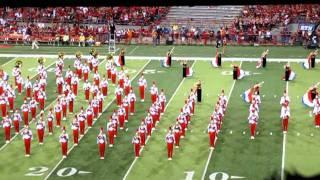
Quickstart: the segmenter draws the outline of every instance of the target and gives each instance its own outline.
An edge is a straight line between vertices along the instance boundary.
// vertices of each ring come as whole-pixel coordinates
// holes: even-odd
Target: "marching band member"
[[[17,84],[17,89],[20,96],[22,92],[22,88],[24,81],[23,83],[23,79],[21,75],[19,75],[16,79],[16,84],[17,82],[16,86]]]
[[[260,61],[259,60],[256,66],[257,69],[261,67],[261,65],[264,69],[266,66],[267,60],[267,56],[269,52],[269,49],[268,49],[262,53]]]
[[[82,67],[82,72],[84,80],[85,83],[87,81],[89,77],[90,69],[87,63],[87,61],[85,61],[84,65]]]
[[[130,115],[134,115],[135,112],[135,108],[136,96],[134,93],[132,89],[130,89],[130,91],[128,95],[128,100],[130,104]]]
[[[138,81],[139,89],[139,91],[141,102],[144,102],[145,92],[146,87],[147,89],[147,82],[145,78],[144,79],[144,75],[142,72],[141,76]]]
[[[284,105],[286,102],[289,106],[290,100],[290,99],[286,91],[287,90],[285,90],[282,97],[281,97],[280,101],[280,105]]]
[[[125,96],[122,101],[122,106],[123,106],[125,110],[125,115],[126,113],[125,118],[125,122],[128,122],[129,110],[129,103],[128,98],[129,97]]]
[[[61,145],[61,147],[63,158],[66,158],[67,157],[68,145],[69,136],[68,135],[66,132],[66,130],[64,126],[61,134],[59,137],[59,141]]]
[[[92,101],[91,100],[91,105],[93,109],[94,120],[96,120],[98,116],[99,112],[99,100],[98,100],[96,95]]]
[[[95,49],[91,49],[90,52],[90,56],[87,61],[91,72],[93,70],[93,66],[92,62],[94,57],[94,55],[96,52],[96,50]]]
[[[26,157],[30,157],[31,141],[33,139],[32,132],[29,127],[27,124],[21,134],[24,141],[25,149],[25,155]]]
[[[84,82],[83,87],[85,96],[85,100],[88,101],[89,101],[90,96],[91,84],[87,81],[89,80],[85,80],[85,84]]]
[[[98,86],[95,84],[94,83],[91,87],[92,97],[93,98],[97,96],[97,95],[100,91],[99,86]]]
[[[143,120],[142,120],[140,125],[138,129],[139,134],[141,142],[140,143],[141,147],[144,147],[146,142],[146,138],[147,128]]]
[[[108,92],[108,81],[106,77],[105,76],[104,74],[103,77],[103,78],[101,82],[100,81],[100,86],[99,86],[103,95],[103,96],[107,96]]]
[[[158,96],[158,89],[155,84],[154,80],[152,86],[150,90],[151,96],[151,100],[152,104],[155,103]]]
[[[79,79],[83,78],[82,77],[82,71],[81,56],[82,56],[81,52],[78,52],[75,54],[76,58],[74,62],[74,68],[76,69],[76,73],[77,73]]]
[[[98,107],[99,111],[99,115],[101,115],[103,111],[103,102],[104,98],[103,94],[99,91],[97,95],[98,105],[99,109]]]
[[[92,105],[89,105],[87,109],[86,110],[87,124],[89,128],[91,128],[93,123],[94,115],[94,110]]]
[[[290,109],[288,105],[288,102],[287,102],[282,105],[280,118],[282,119],[282,123],[283,133],[287,133],[288,129],[288,126],[290,114]]]
[[[123,66],[120,71],[117,73],[118,81],[119,86],[123,89],[124,87],[125,73],[123,69]]]
[[[36,101],[34,97],[32,97],[32,98],[29,102],[29,106],[31,114],[32,121],[33,120],[37,119],[36,118],[36,111],[38,102]],[[26,125],[28,125],[27,123]]]
[[[24,125],[29,125],[29,115],[30,109],[26,99],[25,99],[20,109],[21,109],[21,110],[23,114]]]
[[[75,74],[74,74],[71,81],[73,92],[75,95],[76,97],[78,94],[78,89],[79,79],[77,75]]]
[[[9,143],[11,138],[11,132],[12,120],[7,116],[9,115],[5,116],[4,116],[2,121],[1,123],[4,129],[4,131],[6,143]]]
[[[119,54],[119,59],[118,60],[121,67],[124,66],[125,66],[125,52],[124,48],[122,48]]]
[[[80,113],[78,115],[79,124],[80,132],[80,136],[83,136],[84,135],[85,127],[85,122],[87,118],[88,112],[86,113],[83,109],[83,107],[81,107]],[[89,125],[89,122],[88,123]]]
[[[241,79],[245,76],[245,72],[241,69],[240,68],[238,65],[232,65],[233,69],[233,80],[237,80]]]
[[[99,86],[100,84],[100,75],[98,71],[96,71],[93,76],[93,80],[95,84],[95,85]]]
[[[211,120],[208,126],[208,130],[209,138],[210,149],[214,150],[213,149],[215,148],[215,144],[217,128],[216,123],[215,125],[214,120]]]
[[[79,122],[78,117],[79,116],[75,115],[73,121],[71,125],[71,128],[73,132],[73,135],[74,145],[77,146],[79,141]]]
[[[182,131],[182,127],[180,126],[179,122],[176,122],[175,126],[173,127],[174,131],[175,145],[176,148],[179,148],[180,144],[180,139]]]
[[[15,99],[16,97],[14,89],[11,88],[6,91],[6,95],[8,98],[10,112],[13,112]]]
[[[44,110],[45,105],[46,95],[45,90],[44,92],[41,88],[38,92],[38,94],[39,106],[40,110]]]
[[[68,104],[66,96],[63,94],[61,98],[60,96],[60,102],[62,109],[62,114],[63,120],[66,120],[67,112],[67,104]]]
[[[115,126],[113,122],[112,123],[112,118],[110,118],[107,124],[108,137],[109,141],[109,147],[113,147],[114,143],[115,130]]]
[[[314,107],[314,103],[313,102],[318,93],[318,86],[320,83],[319,81],[318,83],[315,83],[317,84],[311,86],[303,96],[302,99],[302,103],[306,106],[310,107]]]
[[[111,71],[111,81],[114,87],[116,83],[117,73],[118,75],[116,67],[113,65],[112,64]]]
[[[93,58],[91,59],[93,70],[93,72],[96,73],[98,72],[99,61],[98,58],[98,52],[96,51],[92,54]]]
[[[135,158],[138,158],[140,155],[140,149],[141,139],[139,135],[139,134],[138,130],[132,140],[132,144],[134,144]]]
[[[285,70],[285,74],[283,78],[282,79],[286,81],[290,81],[294,80],[295,76],[296,76],[295,72],[293,72],[289,64],[286,64],[284,68]]]
[[[316,58],[318,54],[318,49],[314,50],[316,51],[309,52],[311,53],[308,55],[308,58],[307,63],[304,63],[304,68],[308,69],[313,68],[314,68],[316,63],[314,62],[316,62]]]
[[[114,137],[117,137],[118,131],[119,122],[119,118],[118,114],[116,110],[115,109],[111,116],[112,122],[114,126]]]
[[[218,68],[216,67],[221,67],[222,61],[222,52],[221,54],[218,50],[218,48],[216,48],[216,53],[214,61],[213,59],[211,63],[213,67]]]
[[[250,113],[249,117],[248,117],[250,128],[251,137],[249,138],[253,139],[255,138],[255,134],[256,126],[257,126],[259,117],[258,117],[256,113],[252,112],[254,113]]]
[[[111,74],[112,64],[113,66],[112,57],[113,59],[112,55],[108,55],[107,57],[107,61],[105,65],[105,68],[107,72],[107,79],[110,80],[111,80]]]
[[[31,97],[32,87],[33,87],[29,77],[28,75],[27,78],[24,83],[24,86],[26,94],[27,99],[31,99]]]
[[[63,88],[64,80],[62,76],[60,75],[58,76],[57,76],[56,80],[57,88],[57,92],[58,94],[62,94],[63,92]]]
[[[125,110],[123,106],[124,105],[120,105],[120,106],[117,112],[118,116],[119,123],[121,131],[123,128],[124,130],[125,118],[125,114],[126,116]]]
[[[122,101],[122,99],[123,89],[119,86],[121,85],[118,85],[115,90],[115,93],[117,101],[117,105],[120,106]]]
[[[130,81],[129,75],[127,75],[124,80],[124,89],[125,95],[128,95],[132,87],[131,86],[131,79]]]
[[[71,82],[72,78],[74,75],[73,71],[71,70],[71,66],[69,65],[65,75],[65,82],[69,85],[71,86]]]
[[[313,101],[314,106],[313,113],[315,116],[314,118],[315,122],[315,127],[318,128],[320,127],[320,102],[317,94],[315,98]]]
[[[61,123],[62,115],[61,110],[62,112],[62,107],[61,103],[60,98],[58,98],[55,106],[54,107],[55,114],[56,118],[56,126],[59,127],[60,127]]]
[[[21,73],[21,69],[20,69],[22,62],[23,61],[19,60],[17,62],[16,60],[16,65],[14,67],[12,71],[12,75],[14,78],[15,85],[17,85],[17,78]]]
[[[151,116],[150,113],[148,113],[144,120],[146,125],[147,131],[147,136],[150,137],[152,132],[152,129],[154,129],[153,121]]]
[[[50,135],[52,135],[53,131],[53,123],[54,119],[53,110],[51,107],[47,115],[47,123],[49,134]]]
[[[1,109],[2,113],[2,117],[5,117],[7,114],[7,105],[9,104],[6,96],[5,95],[1,95],[0,100]]]
[[[105,147],[107,143],[106,135],[104,134],[103,129],[101,126],[99,134],[97,137],[97,142],[99,150],[100,159],[103,160],[105,155]]]
[[[71,87],[69,84],[65,83],[63,85],[63,95],[67,97],[70,92],[72,92]]]
[[[40,88],[43,92],[44,91],[46,90],[47,82],[45,81],[47,81],[45,77],[44,76],[40,76],[39,83]]]
[[[45,127],[45,123],[43,118],[44,112],[42,111],[40,115],[40,118],[36,124],[36,126],[38,137],[38,141],[41,146],[43,143],[44,135]]]
[[[165,139],[167,144],[168,158],[168,160],[172,160],[173,150],[173,146],[175,142],[175,140],[171,127],[170,127]]]
[[[22,120],[21,116],[18,109],[16,109],[14,114],[12,115],[13,123],[15,130],[15,134],[19,134],[20,127],[20,123]]]
[[[165,113],[164,112],[166,100],[166,95],[165,97],[164,91],[162,88],[159,96],[159,100],[161,104],[161,114]]]
[[[60,70],[61,72],[63,70],[64,62],[64,53],[63,52],[59,52],[57,61],[56,62],[56,68],[57,66]]]
[[[172,61],[172,49],[167,52],[166,61],[166,67],[171,67]]]
[[[69,113],[72,114],[73,114],[74,108],[74,103],[76,96],[72,91],[69,93],[68,92],[67,100],[69,108]]]

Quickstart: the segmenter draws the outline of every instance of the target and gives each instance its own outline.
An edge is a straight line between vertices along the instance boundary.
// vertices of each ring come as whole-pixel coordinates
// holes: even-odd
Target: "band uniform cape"
[[[314,107],[313,100],[315,96],[315,93],[313,96],[312,90],[308,90],[303,96],[302,98],[302,102],[305,106],[310,107]]]

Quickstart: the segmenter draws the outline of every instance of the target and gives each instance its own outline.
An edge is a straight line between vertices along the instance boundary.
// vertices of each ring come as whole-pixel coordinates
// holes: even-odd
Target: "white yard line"
[[[134,51],[140,47],[141,46],[137,46],[129,52],[128,55],[130,55],[134,52],[136,52]]]
[[[1,65],[1,67],[3,67],[10,63],[12,62],[10,61],[13,61],[17,59],[19,57],[15,57],[13,58],[7,62]]]
[[[286,134],[283,134],[283,141],[282,152],[282,156],[281,171],[281,180],[284,180],[285,179],[284,175],[285,161],[286,145]],[[286,91],[289,96],[289,88],[288,90],[289,86],[289,81],[287,81],[286,84]],[[287,63],[290,64],[290,62]]]
[[[201,180],[204,180],[205,178],[205,177],[208,167],[209,164],[213,153],[213,149],[211,149],[206,163],[202,176]],[[231,89],[228,95],[228,100],[226,106],[227,108],[228,106],[228,104],[232,93],[236,82],[236,81],[235,79],[232,85]],[[242,62],[241,60],[239,67],[241,68],[242,64]]]
[[[170,99],[166,105],[164,110],[165,112],[167,108],[180,88],[185,80],[187,78],[183,78],[183,79],[180,83],[177,88],[174,92]],[[131,164],[129,168],[123,178],[123,180],[126,180],[127,176],[128,176],[137,160],[137,158],[135,158],[133,162]],[[195,61],[191,67],[191,70],[195,64],[198,61]],[[151,136],[146,139],[146,145],[147,143],[151,137]],[[143,146],[140,150],[140,154],[143,151],[144,147]]]
[[[49,54],[0,54],[0,57],[11,57],[15,58],[22,57],[29,57],[36,58],[40,57],[49,58],[56,58],[57,55]],[[291,59],[285,58],[268,58],[268,62],[304,62],[306,58],[289,58]],[[259,58],[239,57],[230,57],[226,58],[223,58],[222,61],[235,61],[256,62],[261,59]],[[164,57],[162,56],[126,56],[127,61],[128,60],[158,60],[162,58]],[[176,56],[172,59],[177,61],[182,60],[192,60],[211,61],[215,58],[211,57],[180,57]],[[74,58],[74,55],[66,55],[63,57],[68,58]],[[91,56],[85,55],[87,56],[83,56],[83,58],[88,58]]]
[[[24,129],[23,127],[19,132],[19,134],[15,134],[10,140],[9,143],[7,143],[1,146],[0,148],[0,152],[9,144],[19,135],[21,134],[21,133]],[[45,111],[50,107],[51,107],[52,104],[56,102],[56,98],[54,101],[47,106],[46,107],[44,110]],[[47,69],[52,66],[55,62],[54,62],[50,64],[45,68]],[[32,119],[29,123],[29,126],[35,121],[33,120]],[[29,79],[32,79],[37,75],[39,74],[36,74]],[[39,117],[40,113],[40,110],[39,112],[36,117],[36,118]]]
[[[45,180],[47,180],[57,168],[63,161],[64,159],[62,158],[54,167],[44,179]],[[136,78],[144,69],[151,61],[149,60],[136,74],[132,79],[132,80]],[[116,97],[114,97],[107,105],[103,110],[103,112],[116,100]],[[84,136],[81,136],[79,139],[79,143],[80,141],[86,134],[88,132],[90,128],[87,128],[85,131]],[[69,149],[67,154],[68,154],[74,149],[75,145],[74,145]],[[102,114],[98,116],[97,120],[93,122],[93,126],[95,124],[103,113],[102,112]]]

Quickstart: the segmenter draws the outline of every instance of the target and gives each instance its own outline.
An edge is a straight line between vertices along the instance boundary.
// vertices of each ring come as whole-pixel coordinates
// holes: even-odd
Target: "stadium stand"
[[[233,6],[203,6],[181,7],[177,6],[169,7],[101,7],[97,8],[89,7],[32,8],[0,8],[0,41],[5,43],[30,43],[34,40],[51,45],[94,45],[96,42],[107,43],[109,35],[108,24],[112,19],[117,26],[116,35],[116,39],[117,43],[154,43],[156,46],[158,41],[162,43],[189,44],[200,44],[202,45],[215,44],[217,40],[224,40],[231,44],[268,44],[281,45],[306,44],[309,39],[310,34],[306,31],[302,31],[297,28],[290,28],[293,23],[318,23],[320,14],[320,5],[310,4],[299,4],[297,5],[287,5],[283,6],[277,5]]]

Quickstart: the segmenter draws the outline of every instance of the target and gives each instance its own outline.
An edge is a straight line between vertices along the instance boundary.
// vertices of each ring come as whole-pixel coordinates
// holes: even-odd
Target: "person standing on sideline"
[[[33,38],[32,41],[32,49],[36,49],[34,48],[39,49],[39,41],[38,43],[37,38]]]

